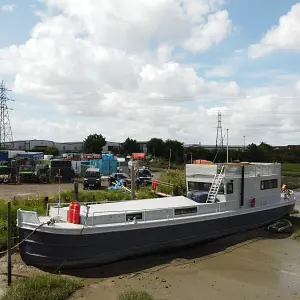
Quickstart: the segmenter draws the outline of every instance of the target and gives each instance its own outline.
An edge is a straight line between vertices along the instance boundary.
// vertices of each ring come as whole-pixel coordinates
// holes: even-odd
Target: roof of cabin
[[[181,207],[188,207],[197,205],[197,203],[183,196],[177,196],[173,197],[157,198],[138,200],[133,200],[110,203],[96,204],[90,206],[89,215],[95,212],[125,212],[148,210],[163,209]],[[85,214],[86,210],[84,205],[81,208],[81,214]],[[68,210],[68,206],[62,209]]]

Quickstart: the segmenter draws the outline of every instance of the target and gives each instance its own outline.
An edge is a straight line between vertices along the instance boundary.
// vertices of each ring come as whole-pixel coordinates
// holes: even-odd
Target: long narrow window
[[[191,214],[196,213],[197,213],[197,207],[191,207],[187,208],[183,208],[175,209],[175,215]]]
[[[129,221],[133,221],[135,217],[136,220],[140,220],[143,219],[143,214],[141,213],[129,213],[131,214],[126,214],[126,220]]]
[[[272,180],[267,180],[261,181],[261,185],[260,189],[263,190],[271,189],[276,188],[278,188],[278,179],[270,179]]]

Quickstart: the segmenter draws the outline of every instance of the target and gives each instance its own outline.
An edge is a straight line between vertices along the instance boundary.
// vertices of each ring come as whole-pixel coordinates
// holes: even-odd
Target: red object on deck
[[[157,187],[158,183],[155,179],[153,182],[152,180],[152,190],[155,191],[157,190]]]
[[[146,159],[146,153],[132,153],[132,159]]]
[[[74,224],[79,224],[80,222],[80,204],[77,202],[75,202],[74,207],[73,221],[71,222]]]
[[[256,199],[254,198],[252,198],[250,202],[251,207],[255,207],[255,205]]]
[[[74,210],[74,206],[75,202],[73,200],[70,204],[68,212],[67,221],[71,223],[73,223]]]

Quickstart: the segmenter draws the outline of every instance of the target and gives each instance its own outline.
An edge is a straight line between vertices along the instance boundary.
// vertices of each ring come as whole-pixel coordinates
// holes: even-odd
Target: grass
[[[293,226],[293,233],[291,237],[295,240],[300,241],[300,217],[296,215],[291,215],[289,218],[289,219]]]
[[[135,291],[131,290],[133,291],[126,291],[120,294],[119,299],[120,300],[154,300],[154,299],[151,295],[144,291]]]
[[[186,193],[186,188],[184,171],[180,170],[173,170],[169,172],[166,171],[161,173],[160,180],[163,182],[169,183],[173,185],[173,187],[163,186],[159,185],[158,189],[160,193],[161,192],[169,194],[174,193],[174,195],[182,195]]]
[[[60,276],[50,275],[42,275],[40,276],[30,277],[23,279],[18,280],[8,289],[7,293],[3,296],[1,300],[65,300],[69,298],[75,291],[82,287],[80,281]]]
[[[283,164],[282,165],[282,170],[285,174],[285,172],[298,173],[300,174],[300,164],[298,163],[285,163]]]

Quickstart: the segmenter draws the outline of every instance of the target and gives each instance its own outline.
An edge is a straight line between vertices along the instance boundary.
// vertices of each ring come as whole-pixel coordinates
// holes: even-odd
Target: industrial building
[[[39,140],[36,139],[32,140],[22,140],[10,142],[7,142],[6,145],[9,149],[13,150],[17,150],[30,151],[37,147],[39,148],[56,147],[60,153],[78,153],[82,152],[83,146],[83,142],[57,142],[46,140]],[[107,144],[103,147],[103,151],[111,151],[117,148],[121,148],[122,143],[114,142],[107,141]],[[140,151],[146,153],[147,151],[147,141],[137,142],[140,146]]]

